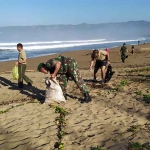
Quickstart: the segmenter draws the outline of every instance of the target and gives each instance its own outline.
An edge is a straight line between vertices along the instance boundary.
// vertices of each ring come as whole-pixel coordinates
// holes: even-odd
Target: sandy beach
[[[150,142],[150,81],[150,44],[135,45],[135,51],[134,56],[130,53],[128,58],[124,64],[121,61],[119,53],[120,47],[113,48],[109,50],[110,54],[110,61],[115,72],[113,78],[102,89],[100,83],[93,84],[91,80],[93,79],[93,72],[89,72],[90,56],[92,50],[86,50],[61,53],[63,55],[74,58],[77,62],[83,77],[90,90],[90,94],[92,98],[92,102],[83,104],[81,104],[81,100],[83,97],[81,93],[73,81],[69,81],[68,86],[68,94],[69,96],[66,104],[59,104],[58,106],[68,111],[69,113],[65,118],[66,120],[65,135],[63,139],[65,150],[92,150],[98,146],[102,146],[104,150],[129,150],[128,146],[130,142],[139,142],[142,144]],[[55,113],[55,109],[46,104],[40,104],[44,101],[45,87],[45,77],[49,76],[36,71],[38,63],[45,62],[49,59],[59,56],[60,54],[46,56],[28,59],[26,74],[34,81],[33,87],[28,87],[26,84],[23,90],[18,89],[17,85],[17,81],[12,79],[12,75],[10,72],[16,61],[4,62],[0,62],[0,150],[53,150],[55,144],[58,140],[57,136],[58,130],[54,119],[60,115]],[[127,46],[129,53],[131,49],[131,46]],[[101,77],[99,73],[99,81]]]

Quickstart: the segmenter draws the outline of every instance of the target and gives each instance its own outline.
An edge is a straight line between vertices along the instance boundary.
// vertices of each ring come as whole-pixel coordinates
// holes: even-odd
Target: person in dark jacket
[[[128,58],[128,54],[127,56],[128,52],[127,47],[125,45],[127,44],[124,43],[120,50],[121,58],[122,62],[125,63],[125,59]]]

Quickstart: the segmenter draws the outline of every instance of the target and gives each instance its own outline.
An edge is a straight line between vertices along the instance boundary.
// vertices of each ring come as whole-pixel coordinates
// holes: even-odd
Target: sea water
[[[43,56],[50,55],[58,53],[71,51],[78,50],[82,50],[101,49],[110,48],[120,46],[124,43],[132,45],[133,44],[137,44],[139,40],[141,43],[145,43],[150,42],[150,38],[137,38],[139,39],[123,40],[115,40],[99,39],[83,40],[79,40],[61,41],[43,41],[45,42],[37,41],[30,42],[32,41],[26,42],[22,42],[22,43],[24,46],[24,50],[26,51],[28,59],[29,58]],[[18,53],[17,49],[16,48],[17,42],[10,43],[4,42],[0,42],[0,62],[4,61],[15,60],[17,59]]]

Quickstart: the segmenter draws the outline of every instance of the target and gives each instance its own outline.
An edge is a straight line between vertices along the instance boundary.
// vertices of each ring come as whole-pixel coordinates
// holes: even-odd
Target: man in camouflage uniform
[[[120,50],[121,55],[121,59],[123,63],[125,63],[125,59],[128,58],[128,54],[127,56],[128,52],[127,47],[125,45],[127,44],[124,43]]]
[[[52,59],[49,60],[45,63],[47,64],[41,63],[39,64],[38,69],[39,71],[45,73],[46,75],[49,71],[50,73],[52,78],[54,78],[58,75],[57,74],[61,75],[59,77],[59,82],[64,94],[64,95],[66,99],[66,94],[67,94],[66,90],[67,86],[68,78],[71,77],[77,85],[78,87],[81,91],[85,97],[85,101],[83,102],[87,102],[91,101],[91,98],[90,98],[88,89],[81,76],[77,65],[77,62],[72,58],[67,57],[63,56],[59,56],[59,57]]]

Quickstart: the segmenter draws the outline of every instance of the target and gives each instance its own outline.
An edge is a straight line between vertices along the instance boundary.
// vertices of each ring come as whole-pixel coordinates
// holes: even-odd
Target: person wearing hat
[[[59,57],[51,59],[46,62],[46,64],[42,63],[39,64],[37,70],[45,74],[48,74],[46,73],[50,72],[52,78],[55,78],[58,74],[59,76],[59,82],[64,94],[64,95],[67,100],[67,92],[66,87],[67,89],[67,84],[69,77],[71,77],[77,85],[79,89],[80,89],[83,94],[85,98],[83,102],[90,102],[91,100],[91,98],[89,94],[89,91],[80,74],[77,64],[77,62],[72,58],[67,57],[63,56],[59,56]]]
[[[126,46],[125,45],[127,44],[124,43],[120,50],[121,58],[122,62],[125,63],[125,59],[128,58],[128,54],[127,56],[128,51]]]
[[[110,64],[109,55],[109,53],[107,51],[103,50],[99,50],[95,49],[92,53],[91,58],[90,69],[91,71],[94,64],[94,60],[96,60],[95,66],[94,69],[94,80],[92,80],[96,82],[97,80],[96,81],[98,70],[101,69],[102,84],[103,86],[105,78],[105,73],[106,65],[109,64]]]

